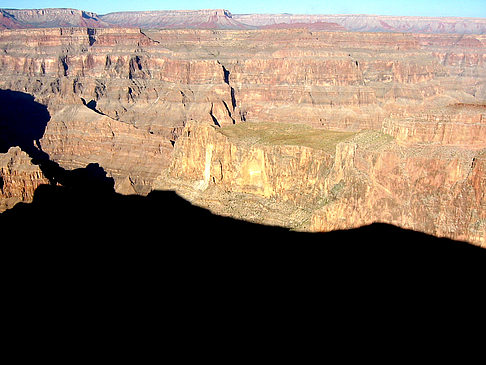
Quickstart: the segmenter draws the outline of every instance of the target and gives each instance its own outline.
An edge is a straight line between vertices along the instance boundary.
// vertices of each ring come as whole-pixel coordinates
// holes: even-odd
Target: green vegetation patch
[[[395,142],[393,137],[376,130],[365,130],[358,133],[350,140],[358,145],[361,149],[368,150],[378,151],[384,148],[387,148]]]
[[[224,135],[236,142],[248,144],[281,145],[293,145],[304,146],[333,153],[337,144],[343,142],[350,140],[357,133],[353,132],[343,132],[312,128],[306,125],[282,123],[258,122],[245,122],[222,127],[219,131]]]

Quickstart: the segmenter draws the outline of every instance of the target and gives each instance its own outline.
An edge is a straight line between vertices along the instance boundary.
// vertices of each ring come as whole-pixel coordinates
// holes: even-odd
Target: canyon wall
[[[128,28],[53,28],[0,31],[0,88],[33,95],[38,103],[46,105],[50,119],[36,146],[66,170],[97,162],[115,182],[116,191],[126,194],[146,194],[154,189],[175,189],[192,201],[218,212],[260,222],[307,230],[332,230],[383,221],[437,235],[483,244],[485,228],[485,194],[484,153],[486,146],[486,38],[482,35],[329,32],[298,29],[238,30],[163,30]]]
[[[172,146],[187,120],[195,119],[217,124],[234,123],[231,117],[232,101],[231,89],[225,81],[223,66],[213,59],[177,59],[166,49],[136,29],[94,29],[71,28],[67,29],[46,29],[3,31],[0,41],[3,52],[0,56],[3,77],[0,88],[32,94],[40,104],[47,105],[51,119],[40,142],[42,149],[65,168],[75,168],[87,164],[94,155],[115,178],[118,186],[125,186],[126,181],[130,180],[138,193],[148,193],[151,181],[155,174],[148,171],[166,166],[170,158]],[[127,151],[126,159],[119,159],[120,150]],[[144,164],[146,173],[137,172]]]
[[[34,193],[38,186],[50,183],[44,175],[38,165],[33,164],[28,155],[18,147],[12,147],[5,153],[0,153],[0,213],[12,207],[19,202],[31,202],[33,198]]]
[[[313,231],[326,231],[353,228],[377,222],[384,222],[430,234],[484,245],[486,230],[486,149],[478,150],[455,147],[427,145],[400,146],[393,138],[379,131],[366,131],[354,133],[335,132],[269,123],[250,123],[220,129],[207,125],[187,125],[175,148],[174,158],[168,170],[156,180],[154,187],[161,189],[171,187],[195,204],[207,207],[221,215],[235,216],[260,223],[288,226],[296,230]]]
[[[301,123],[329,129],[355,131],[365,128],[380,129],[386,118],[390,133],[394,133],[392,124],[403,125],[406,118],[435,119],[453,113],[451,124],[479,120],[486,97],[486,41],[483,36],[422,35],[385,33],[312,32],[304,30],[270,30],[260,31],[168,30],[108,29],[63,28],[9,31],[3,31],[0,40],[2,74],[1,88],[31,93],[54,112],[59,105],[84,103],[102,114],[166,137],[174,134],[174,140],[187,120],[204,120],[219,125],[241,121],[271,121]]]
[[[353,146],[340,146],[345,149],[340,161],[336,161],[334,171],[338,167],[336,175],[331,178],[332,184],[344,184],[342,190],[336,194],[330,202],[313,212],[310,230],[328,230],[359,226],[378,221],[393,224],[434,235],[473,242],[484,246],[486,230],[486,179],[484,174],[485,150],[477,152],[465,149],[450,147],[421,146],[401,147],[393,141],[382,146],[376,146],[358,143]]]

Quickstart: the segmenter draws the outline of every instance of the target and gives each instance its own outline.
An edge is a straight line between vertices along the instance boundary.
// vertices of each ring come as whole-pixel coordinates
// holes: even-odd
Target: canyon
[[[355,228],[379,222],[440,237],[486,246],[486,38],[483,19],[466,22],[468,31],[456,26],[457,35],[448,28],[426,31],[418,26],[397,32],[364,25],[355,30],[334,18],[317,17],[314,28],[299,25],[310,21],[297,17],[292,18],[263,16],[251,18],[215,10],[217,16],[232,19],[221,30],[219,17],[212,23],[191,12],[191,24],[182,29],[157,29],[170,20],[152,16],[152,26],[147,26],[147,14],[131,17],[132,23],[125,25],[124,14],[74,14],[82,19],[105,23],[94,26],[87,23],[56,27],[46,17],[42,27],[0,30],[0,102],[4,111],[0,121],[0,210],[9,211],[18,202],[31,202],[37,188],[44,184],[63,185],[42,169],[46,159],[68,172],[96,163],[113,182],[114,191],[125,196],[147,196],[161,190],[173,190],[189,202],[223,216],[305,232],[322,232]],[[32,129],[33,118],[41,121],[30,135],[21,134]],[[23,115],[22,105],[31,105],[32,113]]]

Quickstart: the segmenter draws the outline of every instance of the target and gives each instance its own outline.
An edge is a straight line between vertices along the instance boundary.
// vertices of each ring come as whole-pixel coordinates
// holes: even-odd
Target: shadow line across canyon
[[[154,191],[145,196],[126,196],[115,193],[114,182],[98,164],[90,164],[84,168],[67,171],[51,160],[39,147],[38,140],[42,137],[50,117],[46,107],[38,103],[28,94],[0,89],[0,105],[2,112],[0,123],[0,153],[4,153],[9,147],[19,145],[39,166],[52,184],[38,186],[31,204],[20,203],[0,215],[0,230],[16,235],[6,244],[11,248],[23,245],[19,242],[40,242],[45,244],[36,247],[44,258],[50,252],[58,257],[64,254],[64,260],[80,261],[90,258],[116,256],[122,251],[133,258],[149,261],[183,256],[202,267],[221,258],[224,265],[264,262],[282,267],[297,267],[334,265],[338,262],[370,268],[384,265],[393,270],[409,270],[418,265],[424,267],[441,265],[443,271],[462,265],[485,265],[486,250],[466,243],[439,238],[386,224],[374,224],[356,229],[319,233],[294,232],[284,228],[259,225],[213,214],[207,210],[192,205],[172,191]],[[60,244],[61,250],[51,251],[52,244]]]

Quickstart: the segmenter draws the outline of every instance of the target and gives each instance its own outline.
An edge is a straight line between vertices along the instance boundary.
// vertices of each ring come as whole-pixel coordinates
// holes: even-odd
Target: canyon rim
[[[38,186],[58,183],[43,168],[47,160],[68,172],[97,163],[112,181],[117,194],[145,196],[157,190],[173,190],[193,204],[220,215],[307,232],[322,232],[354,228],[379,222],[485,247],[486,243],[486,18],[448,18],[352,16],[233,15],[227,10],[144,12],[124,12],[102,15],[74,9],[0,10],[0,102],[4,112],[0,121],[0,211],[8,211],[19,202],[31,202]]]

